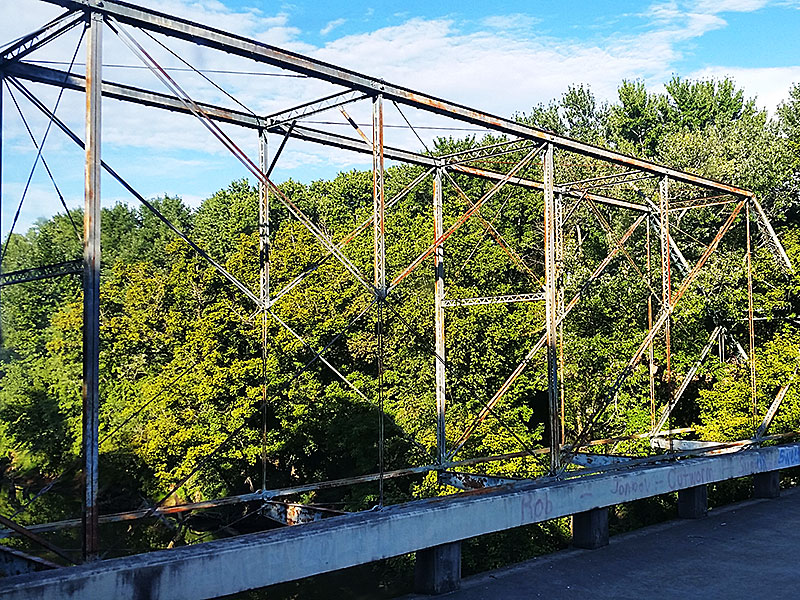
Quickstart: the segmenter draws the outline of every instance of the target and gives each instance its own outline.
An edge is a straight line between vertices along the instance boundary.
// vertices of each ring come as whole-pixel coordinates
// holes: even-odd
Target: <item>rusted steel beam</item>
[[[714,196],[706,198],[698,198],[693,200],[678,202],[671,202],[669,210],[671,212],[679,212],[683,213],[689,210],[694,209],[725,205],[738,201],[738,198],[730,196],[725,199],[718,199],[722,196]]]
[[[369,147],[371,152],[374,146],[373,141],[365,134],[361,128],[351,116],[347,112],[343,107],[340,107],[340,112],[347,122],[356,132],[363,141]]]
[[[270,286],[271,280],[270,202],[269,187],[259,180],[258,195],[259,199],[258,208],[259,268],[259,291],[261,319],[261,413],[262,423],[261,458],[262,464],[261,490],[267,489],[267,467],[268,445],[267,439],[268,419],[268,390],[269,382],[268,353],[269,346],[268,309],[272,307]],[[259,166],[269,178],[269,153],[268,136],[266,130],[258,130]],[[280,153],[280,149],[272,164],[275,165]],[[281,144],[281,150],[285,145],[288,135]]]
[[[764,417],[755,434],[755,438],[759,440],[763,438],[771,424],[775,416],[789,389],[794,382],[798,372],[796,368],[795,370],[787,383],[781,387],[778,393],[768,409]]]
[[[484,146],[477,146],[455,152],[438,155],[438,158],[444,161],[442,166],[452,164],[462,160],[473,160],[495,156],[494,152],[505,152],[511,146],[515,146],[526,142],[516,139],[511,139]],[[513,151],[524,150],[524,148],[515,147]]]
[[[640,457],[632,457],[624,463],[589,467],[562,473],[561,476],[568,479],[573,479],[603,473],[617,472],[655,464],[662,463],[666,460],[673,461],[692,458],[713,457],[722,454],[730,454],[734,452],[728,449],[757,448],[758,444],[751,439],[732,442],[719,442],[712,446],[696,446],[689,449],[679,450],[675,449],[659,454]],[[780,440],[798,437],[798,432],[769,436],[763,439]],[[663,441],[668,447],[670,439],[668,439]]]
[[[429,248],[424,251],[415,259],[399,274],[393,279],[387,291],[394,289],[396,287],[442,244],[471,217],[479,211],[481,207],[501,189],[515,173],[521,169],[531,161],[538,152],[538,149],[534,149],[515,165],[508,174],[502,176],[489,191],[488,191],[452,224],[448,230],[444,232],[433,242]]]
[[[640,173],[634,177],[629,177],[615,181],[599,182],[595,184],[573,188],[578,190],[587,191],[593,189],[601,189],[614,187],[628,183],[633,183],[640,181],[657,177],[656,175],[649,173]]]
[[[560,186],[570,188],[574,187],[583,190],[583,185],[606,181],[607,180],[619,178],[625,178],[641,174],[637,169],[620,173],[616,173],[604,175],[566,182],[559,183]]]
[[[561,185],[554,185],[554,192],[570,197],[580,199],[587,198],[599,203],[617,207],[630,209],[638,212],[648,213],[652,210],[644,205],[629,202],[602,195],[570,189]],[[492,180],[498,180],[503,177],[503,174],[463,165],[455,165],[449,168],[452,170]],[[508,182],[512,184],[540,191],[544,191],[544,183],[518,177],[509,177]]]
[[[113,82],[102,81],[102,92],[105,97],[185,114],[192,114],[180,99],[171,95]],[[0,69],[7,75],[30,81],[85,92],[85,78],[81,75],[24,62],[0,65]],[[218,121],[253,129],[263,128],[266,123],[264,118],[255,116],[249,113],[203,103],[196,103],[209,117]]]
[[[381,477],[380,473],[369,474],[321,482],[314,482],[306,484],[301,484],[285,488],[273,490],[267,490],[263,495],[264,499],[271,499],[290,496],[318,490],[339,488],[362,483],[377,482]],[[383,472],[382,477],[385,479],[397,478],[422,474],[441,468],[439,465],[424,465]]]
[[[494,115],[403,87],[391,84],[379,78],[366,75],[257,41],[159,12],[112,0],[43,0],[73,10],[88,10],[97,11],[130,25],[205,46],[329,82],[348,89],[359,90],[371,95],[382,94],[386,99],[521,138],[551,143],[560,148],[616,164],[671,178],[686,183],[747,197],[753,196],[751,192],[703,177],[677,170],[559,135],[509,119]]]
[[[455,166],[470,162],[498,157],[513,153],[522,152],[526,152],[531,150],[539,143],[526,140],[510,140],[510,141],[484,146],[480,146],[467,150],[437,157],[442,166]]]
[[[11,272],[5,272],[0,275],[0,287],[35,281],[72,274],[79,274],[83,272],[83,266],[81,260],[76,260]]]
[[[556,252],[555,259],[559,274],[556,301],[557,315],[564,314],[565,304],[565,296],[564,275],[566,267],[565,256],[564,234],[565,228],[564,197],[561,193],[557,197],[555,218],[556,230]],[[563,319],[559,319],[557,327],[557,334],[559,361],[559,399],[560,403],[558,419],[559,423],[558,432],[560,443],[565,439],[566,431],[566,405],[565,382],[565,336]],[[575,210],[582,201],[578,200],[574,204]],[[571,214],[567,213],[567,220]]]
[[[746,258],[747,280],[748,316],[749,349],[750,359],[750,383],[752,414],[753,427],[755,431],[753,435],[757,435],[757,386],[755,356],[754,302],[753,285],[752,251],[751,242],[751,213],[750,208],[751,202],[747,202],[746,207]]]
[[[28,539],[38,545],[62,558],[72,564],[77,564],[75,560],[64,551],[29,529],[4,516],[0,516],[0,525],[5,527]]]
[[[669,227],[669,180],[666,176],[659,181],[658,194],[659,206],[660,243],[659,244],[661,260],[660,267],[662,285],[661,296],[662,310],[666,310],[666,318],[663,325],[664,332],[666,393],[668,401],[668,405],[672,405],[673,389],[672,391],[671,327],[672,295],[670,247],[671,237]]]
[[[672,236],[668,231],[667,235],[669,242],[669,246],[673,255],[673,257],[686,273],[688,273],[691,269],[690,265]],[[652,210],[650,214],[650,218],[654,228],[661,228],[660,208],[647,198],[647,203],[651,206]]]
[[[102,515],[98,518],[100,524],[116,523],[139,520],[145,518],[157,518],[181,513],[214,508],[251,502],[262,502],[263,498],[261,492],[246,494],[198,502],[159,507],[154,512],[151,508],[112,514]],[[31,525],[27,527],[28,531],[36,533],[48,532],[80,527],[82,523],[82,519],[68,519],[61,521]],[[0,530],[0,540],[10,536],[12,530]]]
[[[724,332],[723,326],[718,326],[711,334],[707,343],[702,350],[697,360],[687,373],[680,387],[674,397],[669,399],[669,401],[657,423],[653,427],[651,431],[651,435],[655,436],[663,427],[669,417],[693,379],[697,371],[708,354],[716,340],[721,338]]]
[[[293,130],[296,124],[293,121],[286,129],[280,144],[271,162],[267,165],[265,161],[259,163],[259,167],[264,174],[266,179],[269,179],[277,163],[291,136]],[[266,130],[259,130],[259,137],[266,140]],[[260,141],[259,143],[260,151],[261,153],[261,146],[267,143],[266,141]],[[264,187],[264,183],[259,181],[259,186],[260,188]]]

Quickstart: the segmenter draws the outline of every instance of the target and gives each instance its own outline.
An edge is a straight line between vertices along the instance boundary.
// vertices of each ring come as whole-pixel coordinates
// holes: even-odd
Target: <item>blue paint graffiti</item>
[[[789,447],[783,447],[779,448],[779,452],[778,463],[780,468],[792,467],[800,465],[800,446],[791,446]]]

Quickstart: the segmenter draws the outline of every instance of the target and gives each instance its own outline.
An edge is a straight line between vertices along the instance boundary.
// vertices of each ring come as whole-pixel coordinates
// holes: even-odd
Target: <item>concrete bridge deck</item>
[[[800,487],[782,491],[781,498],[752,500],[710,511],[707,518],[692,520],[677,520],[612,537],[608,546],[595,550],[568,550],[541,557],[507,568],[464,579],[460,590],[438,597],[449,600],[481,600],[488,599],[519,600],[532,598],[613,600],[652,598],[691,598],[720,599],[793,598],[800,595],[800,563],[797,559],[800,548]],[[429,598],[431,596],[409,596],[406,600]]]

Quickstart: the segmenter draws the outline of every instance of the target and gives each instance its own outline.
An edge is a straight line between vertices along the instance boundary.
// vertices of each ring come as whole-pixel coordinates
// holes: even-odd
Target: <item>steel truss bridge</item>
[[[51,124],[85,152],[84,260],[0,274],[0,287],[82,272],[84,310],[83,433],[84,508],[82,520],[26,526],[2,516],[3,535],[21,535],[76,566],[65,566],[23,555],[13,557],[37,569],[0,582],[3,598],[213,598],[416,551],[419,588],[436,594],[459,585],[460,540],[573,514],[576,544],[592,547],[607,538],[606,508],[612,505],[676,491],[685,516],[704,512],[707,484],[755,474],[758,494],[775,495],[779,470],[800,465],[800,444],[788,442],[794,433],[771,435],[767,431],[792,381],[786,381],[750,439],[725,444],[672,438],[685,430],[665,430],[669,417],[715,344],[729,344],[749,366],[755,394],[754,330],[751,257],[751,222],[761,228],[779,265],[791,272],[792,265],[757,198],[747,190],[566,137],[207,26],[114,0],[41,0],[65,8],[64,14],[2,49],[0,80],[39,110]],[[275,304],[310,274],[308,270],[275,294],[269,287],[270,202],[278,202],[315,237],[329,258],[336,259],[373,298],[372,306],[386,308],[409,275],[424,264],[434,269],[435,393],[437,460],[431,464],[375,473],[334,481],[323,481],[188,504],[166,505],[166,496],[146,510],[101,516],[98,509],[100,207],[102,170],[111,176],[214,267],[266,319]],[[261,272],[259,292],[254,292],[169,221],[100,156],[102,105],[106,98],[194,116],[259,182]],[[559,347],[565,319],[612,262],[620,258],[633,262],[625,246],[643,229],[655,232],[661,291],[650,295],[650,327],[601,403],[573,439],[564,438]],[[593,428],[639,363],[650,362],[651,400],[654,412],[653,347],[663,342],[670,370],[670,328],[673,312],[693,285],[724,236],[741,220],[746,230],[750,340],[747,349],[721,324],[712,331],[696,363],[645,432],[611,439],[591,439]],[[447,436],[445,308],[515,302],[544,302],[543,333],[457,439]],[[512,186],[534,191],[543,197],[544,276],[540,288],[514,294],[467,298],[445,298],[445,241],[468,221],[478,221],[521,271],[534,273],[481,210],[500,190]],[[142,32],[184,41],[331,85],[331,94],[267,115],[198,102],[148,52],[136,36]],[[371,156],[373,167],[373,208],[371,216],[344,239],[334,240],[270,180],[270,175],[289,139]],[[256,503],[274,519],[297,526],[123,558],[98,561],[101,524],[156,517],[239,503]],[[478,458],[458,459],[466,442],[540,353],[547,364],[549,447]],[[413,130],[401,107],[484,129],[504,141],[440,156],[384,145],[384,109],[393,105]],[[397,273],[387,274],[386,214],[409,193],[432,179],[431,216],[435,232],[426,249]],[[566,297],[562,279],[565,233],[579,205],[589,209],[609,240],[610,251],[572,297]],[[287,501],[298,493],[375,481],[380,487],[380,509],[320,520],[320,509]],[[165,92],[112,82],[103,75],[102,37],[111,32],[164,84]],[[439,480],[466,491],[447,497],[383,507],[383,483],[386,479],[436,471]],[[711,206],[721,207],[719,227],[696,259],[689,261],[671,232],[672,216]],[[28,56],[74,29],[85,30],[86,76],[31,62]],[[86,129],[82,136],[73,130],[28,87],[31,82],[86,94]],[[549,456],[549,474],[530,481],[479,474],[480,465],[535,454]],[[384,161],[423,166],[423,173],[392,199],[384,195]],[[65,527],[82,527],[83,557],[80,562],[39,535]],[[583,180],[559,181],[557,154],[591,160],[600,174]],[[348,242],[371,230],[373,241],[372,273],[363,272],[344,252]],[[350,136],[309,126],[309,117],[337,109],[354,130]],[[652,455],[636,457],[591,452],[630,439],[651,440]],[[444,228],[442,187],[449,182],[467,208],[458,220]],[[251,159],[220,126],[249,129],[259,141],[260,157]],[[634,214],[629,230],[617,237],[598,206]],[[371,104],[371,135],[367,135],[344,109],[346,104]],[[489,191],[472,199],[452,180],[453,173],[483,180]],[[656,192],[635,202],[618,197],[617,190],[648,180]],[[516,155],[509,169],[486,169],[481,160]],[[362,393],[326,359],[324,348],[315,354],[352,390]],[[525,166],[541,164],[541,181],[522,176]],[[283,139],[269,160],[268,135]]]

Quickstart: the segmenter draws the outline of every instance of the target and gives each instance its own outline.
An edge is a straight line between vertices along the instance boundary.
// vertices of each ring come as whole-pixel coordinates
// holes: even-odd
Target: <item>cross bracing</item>
[[[671,326],[676,307],[692,288],[723,238],[744,219],[747,231],[749,356],[742,350],[755,388],[750,213],[767,234],[777,262],[790,271],[793,267],[759,202],[751,191],[550,132],[197,23],[114,0],[42,0],[65,8],[66,14],[3,50],[0,78],[47,117],[53,125],[85,151],[87,179],[84,236],[84,472],[85,478],[84,559],[93,560],[100,552],[98,532],[100,523],[147,518],[238,502],[262,503],[265,511],[286,519],[292,503],[275,504],[275,500],[305,491],[376,481],[379,485],[379,508],[384,508],[383,480],[432,471],[439,472],[522,456],[547,455],[548,467],[544,483],[566,479],[564,486],[584,474],[605,470],[642,469],[665,458],[663,453],[588,466],[581,452],[602,444],[612,446],[624,438],[593,439],[595,427],[617,401],[621,389],[646,357],[653,369],[653,346],[663,341],[667,370],[669,374]],[[380,406],[379,449],[383,449],[383,422],[382,339],[386,318],[403,319],[397,310],[414,272],[433,266],[434,344],[430,351],[435,374],[436,461],[389,472],[381,455],[378,472],[330,482],[309,482],[286,489],[270,489],[265,474],[262,489],[251,494],[167,508],[169,497],[204,465],[202,461],[168,494],[141,511],[124,515],[100,515],[97,506],[99,383],[99,210],[101,170],[105,170],[214,267],[266,321],[269,315],[306,347],[356,394]],[[341,333],[326,344],[313,345],[278,316],[273,308],[318,268],[318,263],[279,290],[271,289],[269,259],[262,260],[258,294],[174,226],[101,157],[100,125],[104,98],[192,115],[260,184],[260,237],[262,254],[268,258],[270,201],[276,201],[310,232],[325,252],[323,261],[337,261],[370,299],[347,325],[347,330],[368,314],[377,314],[378,373],[376,398],[372,399],[325,355]],[[625,260],[650,290],[651,322],[648,332],[584,423],[566,438],[559,352],[569,315],[613,262]],[[497,303],[544,301],[543,321],[522,359],[455,437],[448,430],[448,374],[446,309],[474,310]],[[265,115],[196,101],[132,34],[137,30],[201,45],[333,85],[333,93]],[[345,237],[336,241],[271,181],[270,175],[289,139],[372,156],[373,204],[371,216]],[[488,417],[503,421],[497,406],[535,360],[546,363],[548,446],[533,449],[517,436],[522,450],[499,456],[459,459],[459,454]],[[529,283],[525,291],[468,298],[446,298],[445,263],[451,259],[444,251],[466,225],[476,223]],[[384,144],[384,113],[393,104],[480,127],[508,140],[444,156]],[[386,223],[392,209],[408,193],[430,183],[434,236],[417,256],[390,273],[387,268]],[[539,193],[543,204],[541,265],[533,263],[505,239],[486,209],[510,187]],[[584,280],[570,287],[564,283],[564,250],[567,225],[583,210],[608,240],[609,253]],[[112,33],[161,81],[162,90],[150,90],[107,80],[102,71],[102,35]],[[32,53],[76,26],[86,28],[86,76],[38,65],[25,59]],[[86,136],[73,131],[29,89],[28,82],[86,93]],[[688,258],[677,240],[673,213],[718,207],[715,234]],[[394,198],[386,197],[384,178],[387,159],[427,169]],[[642,232],[653,233],[658,254],[656,275],[638,266],[628,250]],[[598,165],[597,176],[560,181],[559,157],[575,155]],[[652,384],[653,428],[640,436],[654,439],[653,445],[672,433],[663,429],[697,367],[693,368],[656,423]],[[352,240],[371,229],[373,242],[371,274],[344,251]],[[310,126],[309,117],[337,109],[355,131],[351,136]],[[219,125],[234,125],[257,133],[261,156],[249,157]],[[44,266],[35,273],[2,274],[4,286],[35,278],[74,272],[73,264]],[[758,447],[791,382],[786,383],[751,440],[738,441],[735,449]],[[369,102],[372,119],[368,136],[343,107]],[[598,206],[631,214],[626,231],[617,235]],[[709,454],[721,448],[700,444],[677,447],[665,446],[675,458]],[[447,185],[462,207],[458,219],[443,220],[443,187]],[[459,187],[455,175],[484,181],[483,194],[473,198]],[[267,134],[283,139],[271,162],[267,160]],[[697,361],[703,362],[712,343],[722,335],[719,325]],[[510,167],[485,166],[486,159],[505,157]],[[213,450],[221,450],[239,431],[234,431]],[[636,188],[639,200],[618,192]],[[36,525],[41,530],[78,523]],[[400,111],[411,130],[414,124]],[[411,544],[408,551],[427,547]]]

